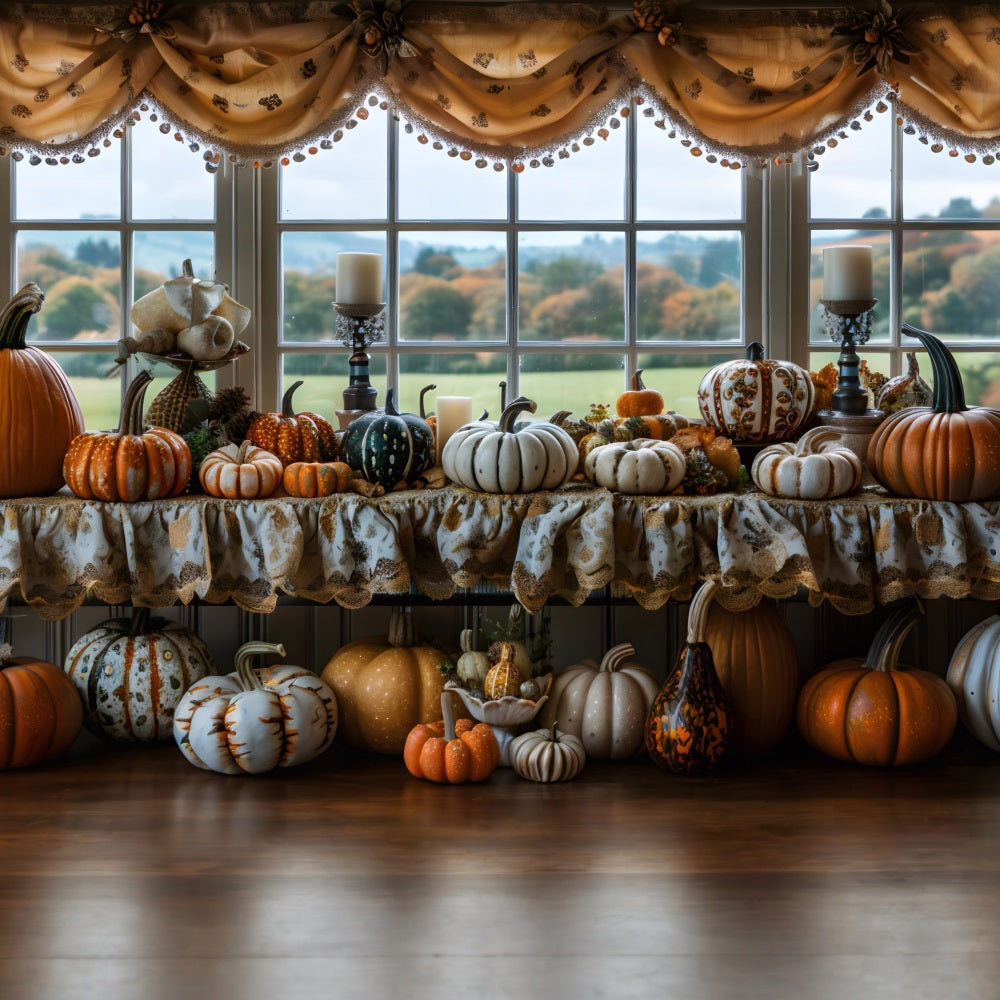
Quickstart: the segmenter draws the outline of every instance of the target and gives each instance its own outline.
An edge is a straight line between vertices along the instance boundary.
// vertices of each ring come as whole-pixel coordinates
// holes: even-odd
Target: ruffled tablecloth
[[[66,617],[90,595],[102,601],[160,608],[198,598],[211,603],[230,601],[253,612],[273,611],[280,594],[357,609],[379,594],[409,594],[412,588],[435,600],[490,580],[511,591],[529,612],[556,595],[576,606],[602,587],[654,610],[671,599],[688,599],[700,579],[721,579],[731,606],[750,605],[763,595],[784,599],[804,587],[814,605],[826,600],[845,614],[860,614],[904,596],[1000,599],[1000,503],[960,504],[889,498],[874,492],[834,501],[812,502],[780,500],[752,492],[711,497],[631,497],[586,487],[517,496],[482,495],[460,488],[398,492],[375,500],[348,493],[320,500],[284,498],[233,502],[200,496],[133,504],[92,503],[67,496],[4,501],[0,544],[0,598],[19,597],[47,620]]]

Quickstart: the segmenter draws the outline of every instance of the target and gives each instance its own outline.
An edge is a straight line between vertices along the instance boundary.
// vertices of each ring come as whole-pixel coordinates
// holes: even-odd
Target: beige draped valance
[[[71,5],[8,3],[0,11],[0,147],[17,155],[59,163],[94,155],[138,115],[156,115],[164,132],[177,134],[213,166],[223,157],[239,163],[269,163],[330,147],[379,106],[399,114],[429,140],[487,165],[549,165],[619,128],[630,98],[693,149],[714,161],[786,158],[840,141],[872,104],[890,108],[936,147],[991,161],[1000,145],[1000,5],[918,4],[894,8],[883,0],[870,11],[729,12],[638,1],[630,12],[575,4],[446,5],[357,0],[353,3],[200,3],[139,0],[131,4]]]

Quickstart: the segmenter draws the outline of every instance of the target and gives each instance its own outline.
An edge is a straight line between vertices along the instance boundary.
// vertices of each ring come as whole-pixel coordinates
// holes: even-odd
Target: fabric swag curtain
[[[380,106],[402,116],[422,137],[484,167],[548,165],[610,134],[632,99],[698,154],[736,167],[750,159],[786,159],[836,144],[871,106],[893,111],[937,150],[992,162],[1000,145],[1000,4],[873,5],[870,11],[725,13],[643,1],[617,14],[597,6],[527,3],[486,7],[362,0],[346,3],[196,3],[138,0],[128,5],[4,4],[0,19],[0,147],[16,156],[59,163],[93,156],[131,121],[147,112],[204,156],[211,169],[223,158],[239,163],[271,163],[328,148]]]

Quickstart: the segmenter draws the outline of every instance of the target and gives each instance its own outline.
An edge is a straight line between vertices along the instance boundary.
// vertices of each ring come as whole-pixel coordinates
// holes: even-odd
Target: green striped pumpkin
[[[368,481],[380,485],[389,490],[401,482],[412,483],[435,462],[434,435],[426,420],[412,413],[399,413],[395,407],[393,389],[388,389],[385,410],[363,415],[352,421],[344,433],[341,446],[343,460]]]

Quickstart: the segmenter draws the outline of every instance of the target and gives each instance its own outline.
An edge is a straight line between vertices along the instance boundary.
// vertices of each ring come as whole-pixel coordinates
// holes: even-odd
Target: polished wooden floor
[[[673,778],[647,762],[591,766],[572,784],[538,787],[502,770],[481,786],[437,787],[408,777],[400,761],[334,750],[306,767],[253,779],[199,772],[171,746],[117,748],[84,738],[59,764],[0,774],[0,996],[6,1000],[210,998],[466,998],[505,997],[852,998],[996,998],[1000,994],[1000,760],[963,744],[936,765],[894,773],[830,763],[796,748],[774,760],[705,779]]]

